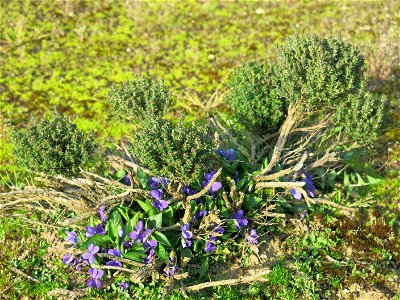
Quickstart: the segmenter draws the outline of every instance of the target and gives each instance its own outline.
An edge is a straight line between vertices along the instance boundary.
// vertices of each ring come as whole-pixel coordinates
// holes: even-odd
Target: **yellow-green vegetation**
[[[165,85],[175,96],[169,119],[183,115],[188,122],[216,108],[229,109],[215,89],[223,93],[235,67],[249,61],[264,64],[275,55],[274,47],[283,43],[286,37],[294,33],[318,34],[323,37],[341,36],[343,40],[358,47],[370,67],[368,71],[368,88],[372,93],[389,95],[388,109],[378,141],[367,149],[355,153],[348,161],[350,165],[347,170],[382,178],[385,182],[376,186],[352,183],[353,188],[339,182],[327,188],[333,201],[350,204],[356,202],[366,204],[352,219],[328,208],[311,209],[303,221],[288,221],[272,228],[264,251],[274,254],[276,259],[266,283],[235,287],[216,287],[201,293],[188,294],[190,299],[316,299],[335,296],[352,286],[359,285],[361,290],[379,293],[380,298],[400,297],[399,277],[400,257],[400,162],[400,65],[400,42],[397,35],[400,30],[400,5],[397,1],[351,2],[216,2],[54,1],[14,1],[0,2],[0,147],[0,192],[8,190],[8,182],[20,185],[26,180],[13,154],[12,129],[25,127],[31,115],[39,119],[56,107],[58,111],[70,116],[81,130],[93,130],[98,140],[105,144],[108,138],[117,141],[132,134],[136,127],[110,114],[107,93],[113,85],[132,80],[141,72],[158,80],[165,79]],[[67,268],[59,263],[59,257],[50,255],[48,249],[52,237],[42,237],[46,228],[38,226],[35,230],[23,220],[0,217],[0,295],[11,298],[45,299],[48,291],[60,287],[82,286],[84,279],[66,275]],[[158,299],[161,291],[159,286],[137,286],[131,292],[139,299]],[[115,286],[105,291],[93,292],[87,299],[115,299]],[[168,295],[166,299],[183,299],[179,292]],[[362,128],[361,133],[368,134],[368,128]],[[356,291],[348,297],[358,297]]]

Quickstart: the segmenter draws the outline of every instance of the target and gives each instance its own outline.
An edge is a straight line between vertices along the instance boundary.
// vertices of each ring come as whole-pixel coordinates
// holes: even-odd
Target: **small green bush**
[[[126,121],[131,121],[140,122],[147,118],[151,118],[164,115],[169,109],[171,102],[171,95],[167,87],[165,86],[163,81],[159,82],[153,79],[143,75],[134,78],[132,81],[125,81],[120,88],[113,86],[108,94],[108,99],[112,107],[112,112],[118,117]]]
[[[147,120],[134,138],[132,145],[132,152],[140,160],[142,165],[148,168],[156,174],[154,175],[165,176],[183,183],[189,183],[199,177],[204,175],[206,168],[211,168],[216,156],[215,154],[217,146],[212,137],[209,126],[199,126],[194,123],[186,126],[181,119],[176,125],[171,121],[158,118]]]
[[[376,138],[379,127],[380,128],[383,118],[383,113],[387,97],[381,96],[376,96],[369,93],[359,93],[361,94],[349,95],[348,99],[339,105],[332,118],[333,123],[337,126],[341,128],[342,133],[353,141],[358,141],[364,143],[372,141]]]
[[[95,148],[93,134],[91,133],[87,135],[76,127],[69,118],[61,116],[57,112],[53,112],[51,119],[44,119],[40,121],[32,120],[27,128],[13,133],[12,137],[16,145],[14,152],[19,162],[30,170],[52,174],[61,174],[69,176],[76,175],[79,171],[79,167],[83,166],[91,160],[93,152]]]
[[[364,88],[366,79],[365,73],[366,69],[364,58],[357,49],[338,38],[332,38],[326,39],[315,36],[311,37],[304,37],[294,36],[289,39],[285,45],[277,49],[277,62],[274,68],[275,74],[273,78],[276,85],[278,94],[286,99],[291,103],[297,104],[301,110],[312,111],[322,108],[334,108],[337,106],[351,94],[356,94]]]
[[[264,65],[256,62],[251,62],[242,65],[236,69],[232,78],[228,84],[229,91],[226,95],[225,98],[232,110],[234,116],[238,120],[248,129],[257,133],[273,132],[277,130],[283,121],[286,114],[286,108],[283,99],[278,97],[275,90],[272,85],[271,80],[271,72],[266,69]]]

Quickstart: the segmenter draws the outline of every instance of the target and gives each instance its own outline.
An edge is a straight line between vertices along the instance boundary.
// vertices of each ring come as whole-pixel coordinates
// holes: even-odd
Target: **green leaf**
[[[257,196],[253,195],[248,196],[246,195],[243,202],[243,209],[247,210],[252,211],[257,208],[258,208],[259,204],[264,200],[262,198]]]
[[[188,259],[192,258],[192,251],[188,248],[181,248],[181,256],[186,258],[190,258]]]
[[[136,229],[136,226],[139,220],[142,215],[142,213],[138,212],[128,221],[126,228],[126,234],[127,234],[134,230],[135,227]]]
[[[357,184],[360,185],[366,185],[366,182],[364,181],[359,173],[356,173],[357,179]]]
[[[110,220],[106,225],[106,230],[111,239],[115,242],[117,242],[118,238],[119,238],[118,233],[119,228],[121,228],[121,226],[120,224],[118,225],[115,224],[114,220]]]
[[[123,258],[129,259],[134,261],[143,263],[143,259],[147,256],[143,253],[137,252],[128,252],[123,254]]]
[[[146,202],[140,201],[142,200],[137,200],[137,202],[145,212],[149,215],[151,215],[154,208],[152,205]]]
[[[141,184],[143,188],[148,188],[148,181],[147,176],[141,168],[139,168],[138,167],[137,172],[138,179]]]
[[[122,170],[117,171],[114,175],[114,177],[117,181],[118,180],[124,177],[127,173],[126,171],[122,169]]]
[[[169,257],[168,253],[165,249],[161,244],[158,244],[156,248],[155,247],[155,252],[158,257],[166,264],[170,263],[169,262]]]
[[[162,225],[162,213],[160,213],[155,215],[154,215],[148,218],[146,224],[147,228],[152,228],[161,227]]]
[[[208,273],[209,267],[209,260],[207,256],[202,262],[202,264],[199,270],[199,276],[202,277]]]
[[[111,215],[110,217],[110,221],[111,220],[117,225],[121,225],[122,223],[122,219],[121,215],[118,210],[114,210]]]
[[[176,223],[174,217],[174,210],[170,205],[168,208],[164,209],[162,213],[163,215],[163,220],[165,225],[168,226],[172,225]]]
[[[158,233],[157,231],[153,233],[152,236],[156,241],[166,246],[171,247],[171,245],[169,241],[165,235],[163,233],[159,232]]]
[[[373,184],[379,184],[383,182],[384,180],[378,178],[370,177],[372,176],[367,176],[367,177],[369,184],[375,185]]]
[[[100,247],[110,242],[110,237],[107,235],[100,235],[96,234],[88,239],[88,240],[79,247],[82,250],[87,250],[88,246],[91,244],[93,244]]]
[[[119,207],[117,208],[121,215],[124,217],[125,221],[128,221],[129,219],[129,208],[127,207]]]

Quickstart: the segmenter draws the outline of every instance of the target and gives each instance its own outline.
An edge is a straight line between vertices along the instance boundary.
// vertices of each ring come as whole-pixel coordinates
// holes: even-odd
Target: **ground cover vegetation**
[[[146,67],[153,76],[124,74],[116,80],[109,77],[91,87],[89,74],[82,77],[89,81],[84,92],[68,93],[70,98],[86,96],[73,105],[67,104],[64,93],[36,93],[11,84],[11,76],[2,78],[2,115],[16,127],[3,126],[3,137],[11,142],[2,148],[3,170],[15,169],[19,173],[2,173],[1,217],[2,262],[0,291],[7,297],[114,299],[134,298],[253,299],[311,299],[343,297],[374,297],[378,299],[395,297],[398,290],[399,249],[398,163],[398,131],[397,96],[399,89],[396,67],[395,42],[389,46],[397,20],[389,11],[395,3],[378,3],[368,7],[386,15],[393,17],[388,26],[382,18],[371,31],[375,36],[342,30],[345,41],[356,38],[361,47],[372,39],[382,41],[381,54],[369,48],[363,53],[340,38],[296,35],[284,41],[274,54],[266,50],[260,30],[246,40],[251,46],[244,52],[218,54],[225,46],[218,44],[204,62],[206,71],[190,67],[197,80],[193,81],[165,72],[160,68],[145,59],[132,65]],[[148,23],[130,13],[131,3],[93,5],[66,2],[49,10],[39,5],[35,12],[48,16],[57,11],[74,22],[74,16],[105,14],[119,19],[101,30],[132,24],[118,33],[123,41],[138,23],[144,31]],[[231,9],[250,24],[258,16],[284,12],[286,7],[267,4],[207,4],[197,4],[199,14],[212,11],[220,22]],[[46,45],[46,38],[17,40],[6,27],[2,32],[4,39],[5,74],[10,74],[12,61],[25,53],[40,54]],[[54,101],[60,113],[53,112],[53,117],[30,121],[25,128],[21,115],[23,107],[41,112],[34,103],[25,102],[33,96]],[[292,12],[332,9],[330,5],[299,4],[291,7]],[[185,3],[164,6],[179,15],[189,8]],[[159,6],[144,4],[136,7],[139,12],[151,12]],[[94,94],[106,100],[90,106],[88,101]],[[70,88],[80,75],[72,65]],[[220,58],[230,62],[227,66],[213,70]],[[244,28],[230,24],[227,28],[235,35]],[[207,19],[199,32],[207,32],[212,20]],[[163,27],[153,27],[148,35],[164,32]],[[188,87],[192,92],[183,97],[179,87]],[[98,116],[95,107],[112,109]],[[199,100],[218,87],[208,101]],[[100,65],[99,70],[114,72],[118,70]],[[177,70],[186,72],[187,65],[178,63]],[[348,7],[344,5],[338,11],[345,16]],[[74,115],[77,128],[65,114]],[[279,33],[274,37],[279,43],[285,34]],[[15,168],[11,149],[19,160]],[[167,55],[158,59],[178,62]],[[358,19],[370,21],[371,13]],[[68,87],[56,77],[62,90]],[[182,42],[192,41],[192,37],[182,37]],[[87,129],[95,130],[96,144],[91,133]],[[176,24],[169,15],[162,18]],[[104,140],[108,135],[120,141]],[[113,10],[126,8],[126,14]],[[188,43],[187,50],[198,46]]]

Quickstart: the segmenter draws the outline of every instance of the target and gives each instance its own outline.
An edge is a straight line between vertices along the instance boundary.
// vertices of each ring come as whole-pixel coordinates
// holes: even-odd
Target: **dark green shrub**
[[[338,38],[332,38],[326,39],[315,36],[311,37],[304,37],[294,36],[289,39],[287,44],[277,49],[277,63],[275,66],[275,75],[273,78],[276,85],[278,94],[288,100],[289,102],[298,104],[299,108],[308,111],[313,111],[322,108],[333,108],[339,105],[347,99],[348,95],[357,93],[364,88],[366,77],[365,73],[366,65],[363,57],[357,49]]]
[[[358,141],[363,143],[371,141],[375,139],[383,118],[383,113],[386,100],[386,97],[382,96],[377,96],[367,93],[359,93],[361,94],[349,95],[346,101],[345,101],[339,105],[332,118],[333,123],[340,128],[342,133],[353,141]]]
[[[133,140],[132,151],[135,156],[139,159],[142,165],[150,169],[156,175],[165,176],[183,183],[189,183],[195,179],[203,176],[206,169],[211,168],[215,158],[216,143],[213,140],[209,126],[200,126],[193,124],[186,126],[181,119],[176,125],[172,121],[156,118],[145,121],[142,127]]]
[[[143,75],[135,78],[131,81],[124,82],[121,87],[112,87],[108,94],[108,99],[112,107],[113,113],[120,118],[126,121],[133,121],[140,122],[147,118],[152,118],[158,116],[163,116],[169,108],[171,101],[171,96],[169,91],[162,81],[159,82]]]
[[[286,113],[286,108],[283,100],[277,96],[271,82],[271,72],[266,69],[264,65],[256,62],[252,62],[241,65],[235,72],[228,85],[229,91],[225,97],[236,119],[240,121],[248,129],[257,133],[273,132],[277,130],[283,121]]]
[[[40,121],[32,120],[27,128],[13,133],[12,137],[16,145],[14,152],[18,161],[29,169],[40,172],[45,172],[49,174],[60,174],[69,176],[76,175],[79,171],[79,167],[83,166],[91,160],[93,152],[95,148],[93,134],[91,133],[87,135],[76,127],[69,118],[62,116],[53,111],[51,119],[44,119]]]

